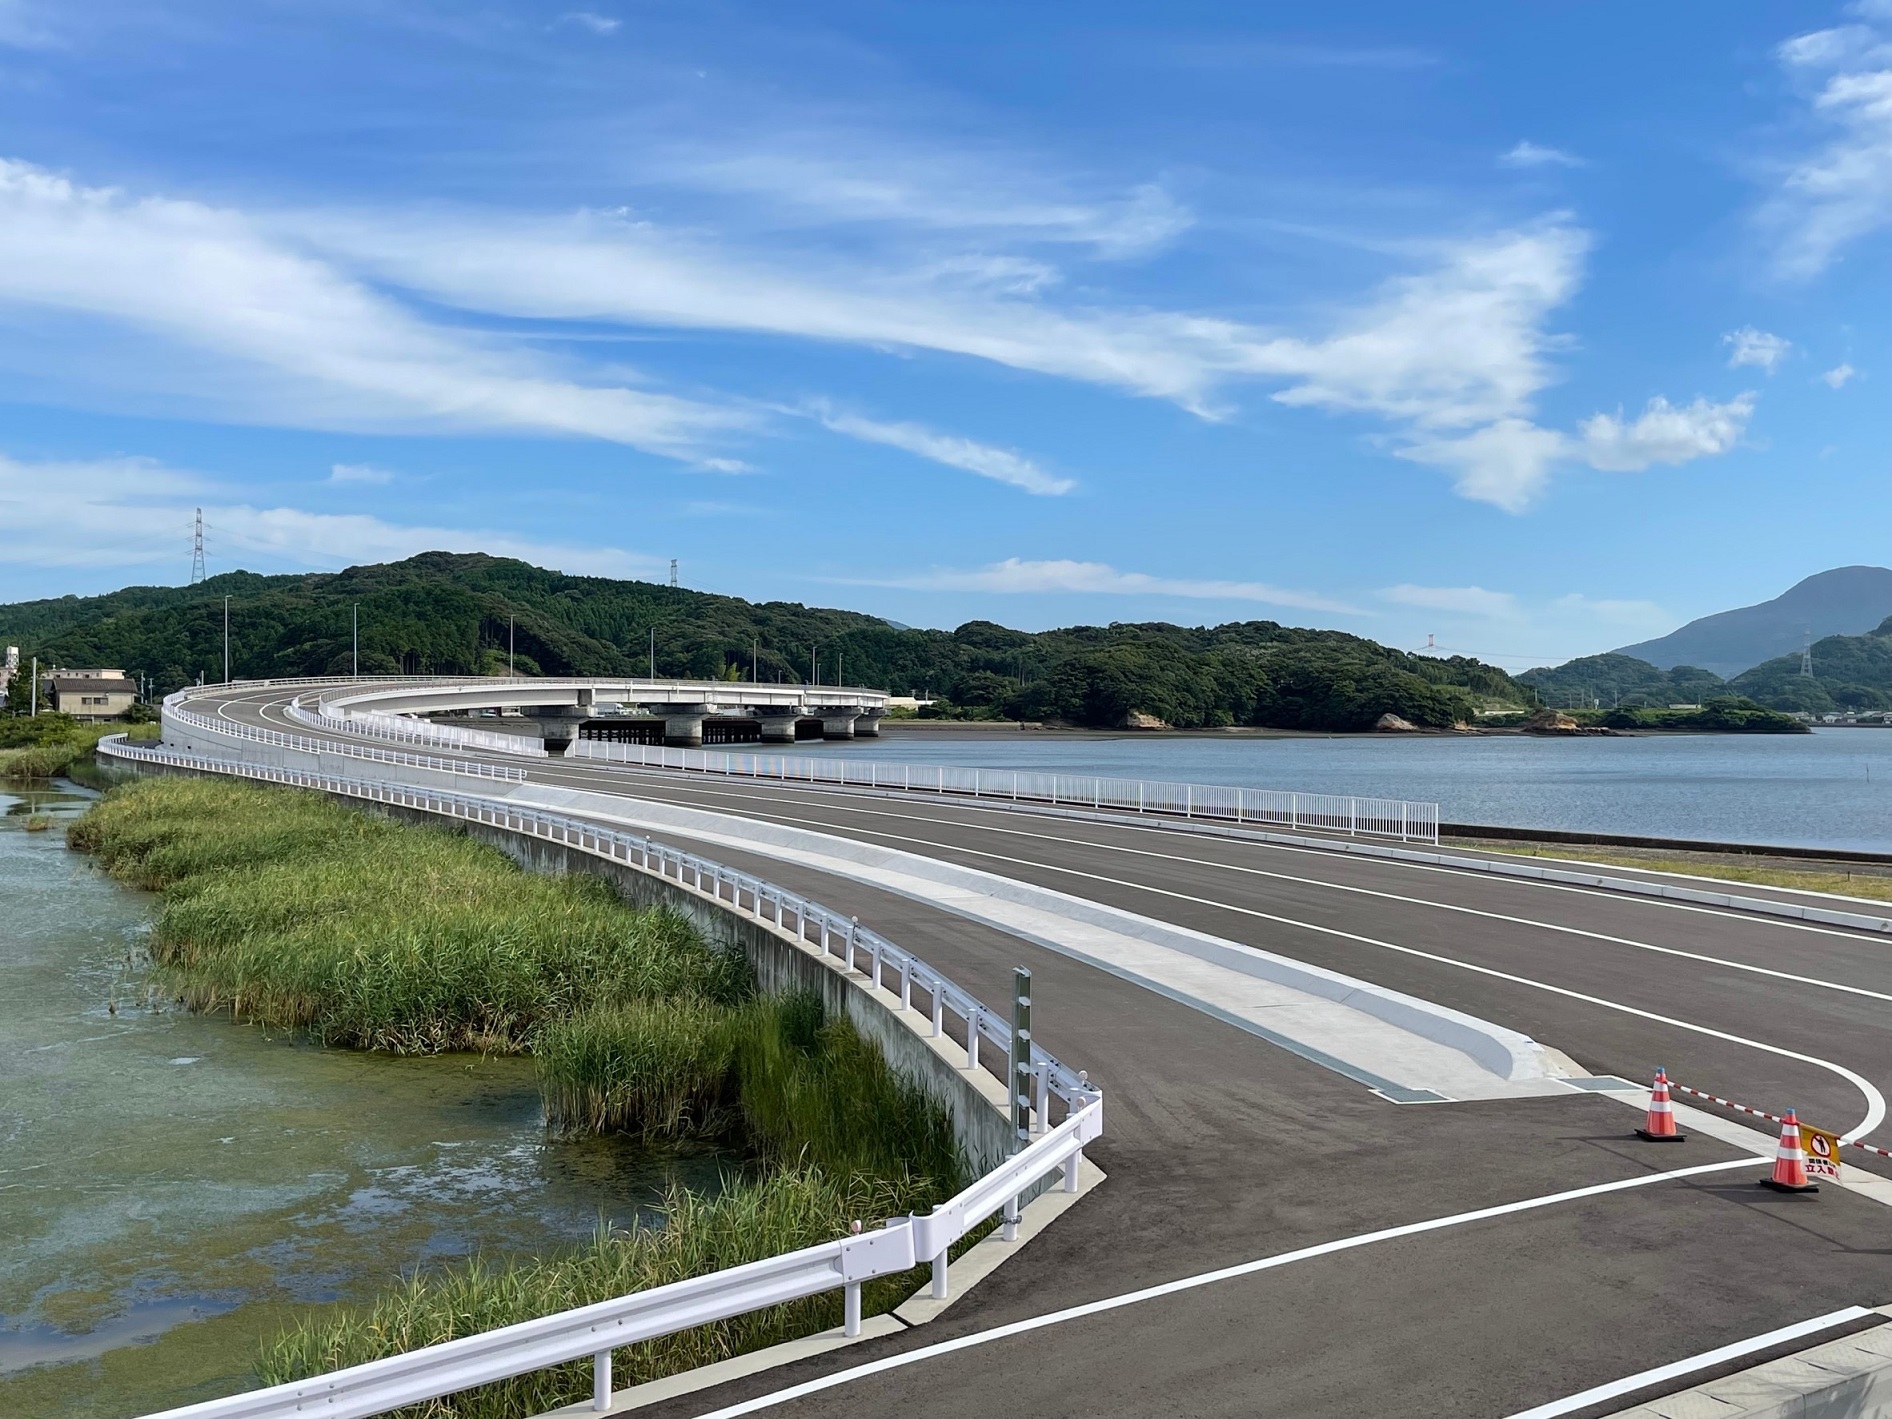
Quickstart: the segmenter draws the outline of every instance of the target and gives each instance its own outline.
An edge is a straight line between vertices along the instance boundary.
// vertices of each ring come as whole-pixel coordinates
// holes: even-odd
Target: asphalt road
[[[1844,1306],[1891,1301],[1892,1210],[1845,1190],[1785,1198],[1754,1187],[1758,1166],[1597,1194],[1317,1255],[957,1348],[758,1411],[771,1414],[1500,1415]],[[1657,1065],[1698,1088],[1844,1130],[1884,1111],[1878,1094],[1892,1087],[1892,941],[1856,932],[1358,856],[940,802],[551,762],[530,764],[531,780],[694,806],[871,841],[1030,881],[1330,967],[1528,1032],[1596,1072],[1646,1080]],[[1092,1152],[1110,1181],[934,1324],[642,1412],[695,1416],[808,1379],[1206,1273],[1376,1231],[1740,1156],[1705,1136],[1673,1148],[1636,1142],[1629,1108],[1593,1095],[1403,1107],[1229,1026],[1118,978],[919,903],[767,857],[718,852],[713,854],[859,916],[989,1000],[1002,998],[1014,964],[1034,968],[1040,1040],[1105,1087],[1108,1135]],[[227,716],[287,729],[276,692],[231,700]]]

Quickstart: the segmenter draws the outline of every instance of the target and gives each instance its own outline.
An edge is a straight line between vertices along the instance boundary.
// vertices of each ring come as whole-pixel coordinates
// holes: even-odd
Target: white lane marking
[[[1664,1365],[1514,1414],[1508,1419],[1553,1419],[1688,1374],[1874,1314],[1866,1308],[1853,1306]]]
[[[1046,863],[1038,864],[1046,870],[1166,897],[1380,948],[1518,984],[1818,1067],[1842,1077],[1859,1089],[1867,1103],[1867,1112],[1858,1125],[1841,1136],[1848,1140],[1869,1136],[1885,1119],[1888,1104],[1879,1090],[1864,1077],[1841,1064],[1774,1045],[1474,963],[1334,928],[1145,884]],[[939,844],[928,844],[949,851],[997,861],[1016,862],[1007,855]],[[912,836],[877,832],[863,828],[854,830],[864,835],[912,845]],[[780,815],[756,813],[795,826],[803,826]],[[1166,854],[1143,854],[1141,849],[1113,849],[1160,857]],[[1001,829],[1007,833],[1036,837],[1018,830]],[[877,810],[857,810],[887,817]]]
[[[1048,871],[1182,901],[1398,953],[1536,989],[1818,1067],[1840,1076],[1859,1089],[1868,1104],[1866,1114],[1855,1127],[1841,1136],[1848,1141],[1869,1135],[1881,1125],[1887,1113],[1887,1102],[1879,1090],[1864,1077],[1840,1063],[1523,976],[1417,948],[1255,909],[1137,882],[1042,862],[1033,864]],[[1016,865],[1016,857],[953,846],[951,852]],[[856,828],[855,834],[911,845],[911,837]],[[770,818],[799,827],[793,820],[755,812],[756,818]],[[767,854],[767,848],[753,849]]]
[[[1355,885],[1130,846],[1071,839],[1017,829],[979,825],[983,832],[1063,845],[1093,847],[1109,852],[1208,868],[1451,912],[1599,941],[1892,1003],[1891,993],[1773,969],[1729,959],[1557,923]],[[925,842],[947,851],[967,851],[951,844],[907,837],[902,841]],[[849,809],[857,814],[880,817],[904,816],[870,809]],[[742,795],[716,794],[739,799]],[[1869,939],[1851,935],[1851,940]],[[1848,933],[1827,931],[1838,936]]]
[[[1316,857],[1326,861],[1364,862],[1406,871],[1436,874],[1464,881],[1475,881],[1603,898],[1618,904],[1647,906],[1842,938],[1855,942],[1873,942],[1877,938],[1854,929],[1827,926],[1756,913],[1620,892],[1607,888],[1482,873],[1475,868],[1403,861],[1395,858],[1359,857],[1349,854],[1336,858],[1337,848],[1302,846],[1240,838],[1220,840],[1267,851]],[[909,816],[858,807],[849,801],[860,796],[818,784],[776,783],[758,779],[753,788],[771,790],[778,795],[800,794],[825,799],[834,811],[888,817]],[[1110,823],[1086,819],[1080,824],[1112,831],[1173,835],[1173,830],[1134,822]],[[915,800],[933,808],[946,808],[968,813],[995,811],[981,806],[940,801],[916,792]],[[933,818],[935,824],[1030,836],[1022,831],[945,818]],[[711,788],[712,777],[690,778],[687,786],[712,796],[741,798],[746,795]],[[635,770],[638,766],[611,764],[607,761],[582,761],[586,769]],[[1053,841],[1075,842],[1113,850],[1138,851],[1088,839],[1049,838]],[[1721,879],[1701,879],[1730,887],[1741,885]],[[1334,885],[1318,879],[1289,878],[1319,885]],[[1870,899],[1841,898],[1870,904]],[[1891,914],[1892,904],[1879,903]],[[1817,896],[1832,896],[1836,894],[1802,893]],[[1578,864],[1597,868],[1603,864]]]
[[[857,1366],[697,1416],[701,1419],[732,1419],[919,1362],[1099,1314],[1309,1260],[1383,1242],[1673,1180],[1752,1166],[1765,1157],[1759,1155],[1604,1183],[1366,1233],[1199,1274],[1034,1317]]]

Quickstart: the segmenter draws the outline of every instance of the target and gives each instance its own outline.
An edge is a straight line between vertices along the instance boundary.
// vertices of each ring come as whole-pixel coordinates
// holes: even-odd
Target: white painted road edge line
[[[1552,1419],[1685,1375],[1877,1313],[1864,1307],[1853,1306],[1664,1365],[1511,1415],[1507,1419]]]
[[[857,1366],[699,1415],[696,1419],[734,1419],[862,1379],[963,1350],[1148,1301],[1360,1247],[1583,1199],[1691,1177],[1749,1167],[1768,1155],[1756,1154],[1732,1160],[1628,1178],[1361,1234],[1188,1277],[978,1332]]]

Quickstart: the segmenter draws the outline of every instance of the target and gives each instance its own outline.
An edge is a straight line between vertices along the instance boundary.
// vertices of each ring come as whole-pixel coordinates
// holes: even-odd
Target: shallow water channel
[[[713,1155],[654,1154],[619,1141],[552,1142],[545,1137],[529,1060],[461,1057],[406,1059],[322,1049],[284,1035],[146,1002],[143,944],[155,899],[117,885],[64,845],[62,826],[88,803],[82,789],[0,790],[0,1414],[9,1419],[137,1415],[246,1388],[257,1340],[321,1303],[366,1298],[405,1271],[460,1255],[537,1253],[588,1240],[602,1219],[627,1226],[647,1213],[672,1181],[713,1189],[730,1161]],[[48,831],[26,831],[34,814],[55,818]]]

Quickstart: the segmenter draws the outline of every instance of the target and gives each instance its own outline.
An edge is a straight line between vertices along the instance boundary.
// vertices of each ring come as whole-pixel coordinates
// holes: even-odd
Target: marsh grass
[[[0,778],[15,780],[43,780],[57,777],[91,756],[98,740],[108,734],[127,732],[134,738],[155,738],[157,725],[128,725],[124,723],[84,724],[62,715],[51,714],[8,721],[0,731]]]
[[[140,781],[115,790],[68,830],[71,845],[93,851],[112,875],[163,894],[151,948],[160,976],[187,1005],[279,1027],[303,1028],[325,1043],[414,1054],[459,1049],[523,1052],[537,1029],[584,1006],[598,1009],[671,994],[732,1003],[746,993],[749,972],[738,955],[710,947],[675,913],[631,911],[599,878],[527,874],[499,852],[450,831],[394,824],[305,793],[228,782],[170,778]]]
[[[69,844],[93,852],[115,877],[163,894],[150,948],[159,977],[191,1007],[309,1032],[327,1043],[407,1053],[462,1049],[532,1052],[551,1128],[564,1133],[626,1132],[650,1140],[713,1140],[743,1149],[762,1167],[760,1176],[729,1176],[719,1197],[672,1191],[662,1226],[601,1235],[589,1249],[526,1261],[469,1260],[409,1276],[374,1303],[314,1315],[263,1350],[258,1371],[265,1384],[301,1377],[794,1250],[947,1198],[967,1172],[946,1111],[926,1090],[890,1069],[878,1049],[809,995],[757,997],[742,954],[708,944],[675,913],[631,910],[602,879],[528,874],[498,852],[449,831],[395,824],[306,793],[221,780],[161,778],[118,786],[68,829]],[[635,1383],[823,1329],[839,1321],[840,1296],[830,1294],[619,1351],[619,1383]],[[569,1365],[402,1411],[435,1419],[523,1419],[589,1394],[589,1366]],[[867,1288],[869,1313],[895,1306],[917,1283],[900,1277]]]
[[[667,1198],[665,1226],[601,1234],[590,1247],[549,1258],[498,1264],[475,1259],[435,1273],[413,1276],[369,1306],[303,1323],[266,1348],[257,1367],[263,1383],[278,1383],[518,1322],[833,1240],[856,1218],[870,1225],[907,1207],[897,1187],[867,1178],[837,1183],[814,1168],[784,1170],[709,1198],[679,1189]],[[614,1351],[614,1379],[619,1386],[644,1382],[834,1326],[841,1320],[841,1296],[832,1292]],[[521,1419],[589,1396],[591,1376],[589,1361],[563,1365],[395,1412],[430,1419]],[[918,1284],[912,1276],[873,1282],[863,1300],[868,1311],[888,1310]]]

